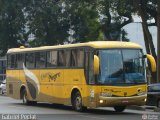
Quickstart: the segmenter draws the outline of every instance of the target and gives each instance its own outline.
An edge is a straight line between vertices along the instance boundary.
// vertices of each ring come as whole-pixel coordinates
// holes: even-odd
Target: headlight
[[[110,93],[100,93],[100,96],[105,97],[111,97],[113,95]]]
[[[147,100],[147,98],[145,98],[144,101],[145,103]]]

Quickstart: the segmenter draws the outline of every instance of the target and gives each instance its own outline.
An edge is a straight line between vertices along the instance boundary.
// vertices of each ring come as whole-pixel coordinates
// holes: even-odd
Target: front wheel
[[[114,108],[116,112],[123,112],[125,110],[126,106],[115,106]]]
[[[76,92],[73,99],[73,107],[76,111],[81,112],[87,109],[87,108],[82,105],[82,98],[80,92]]]

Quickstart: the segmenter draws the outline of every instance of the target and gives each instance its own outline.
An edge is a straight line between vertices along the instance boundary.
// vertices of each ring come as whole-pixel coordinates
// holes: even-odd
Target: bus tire
[[[73,104],[72,102],[73,107],[76,111],[81,112],[87,109],[87,108],[82,105],[82,99],[81,95],[79,91],[78,91],[74,94],[73,99]]]
[[[115,111],[118,112],[123,112],[125,110],[126,106],[114,106]]]
[[[23,104],[28,105],[36,105],[38,103],[35,101],[31,101],[27,99],[27,93],[25,88],[22,92],[22,100]]]

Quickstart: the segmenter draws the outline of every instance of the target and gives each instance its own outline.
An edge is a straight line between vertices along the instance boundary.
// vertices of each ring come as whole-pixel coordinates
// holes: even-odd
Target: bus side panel
[[[40,82],[40,94],[38,100],[39,101],[44,101],[52,103],[62,103],[60,98],[63,97],[63,87],[64,89],[63,82],[63,70],[56,69],[52,70],[54,69],[50,69],[46,70],[40,70],[40,78],[39,76]]]
[[[64,80],[64,69],[59,69],[61,70],[54,70],[54,77],[53,82],[54,80],[53,89],[54,103],[56,103],[63,104],[64,102],[64,96],[65,88],[63,80]]]
[[[6,81],[7,82],[6,86],[7,92],[7,96],[17,99],[20,99],[20,91],[21,81],[19,79],[19,70],[7,70],[6,72],[7,76]]]
[[[82,98],[85,98],[86,96],[86,88],[85,90],[86,83],[84,75],[84,70],[82,69],[65,69],[64,72],[64,94],[63,99],[64,97],[64,104],[69,105],[67,104],[71,104],[71,94],[73,89],[78,89],[80,91]]]

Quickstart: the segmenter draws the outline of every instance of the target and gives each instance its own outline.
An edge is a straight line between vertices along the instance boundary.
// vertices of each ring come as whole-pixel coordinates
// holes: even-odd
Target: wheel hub
[[[80,96],[79,98],[78,96],[76,99],[76,106],[77,110],[81,109],[81,104],[82,106],[81,100]]]

